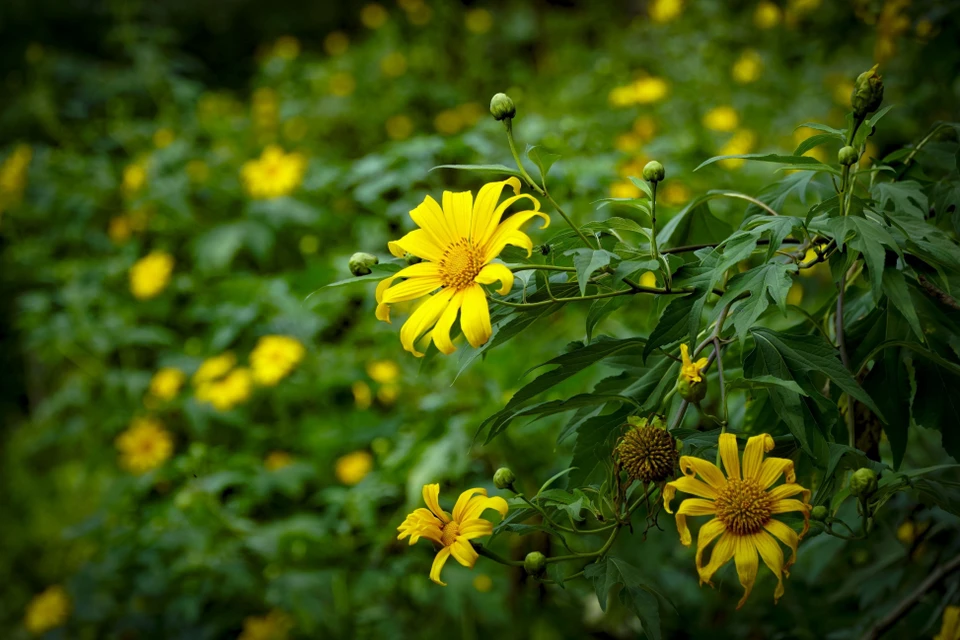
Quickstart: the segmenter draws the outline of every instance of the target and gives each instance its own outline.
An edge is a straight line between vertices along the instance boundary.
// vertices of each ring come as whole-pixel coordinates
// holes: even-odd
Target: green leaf
[[[802,141],[797,147],[793,153],[794,156],[802,156],[807,152],[812,149],[823,144],[838,141],[838,135],[830,133],[823,133],[814,135]]]
[[[830,218],[824,225],[829,235],[835,239],[838,249],[842,251],[846,243],[862,254],[867,266],[872,289],[877,299],[882,289],[882,283],[885,260],[885,247],[892,249],[899,255],[901,251],[895,240],[884,226],[871,219],[852,215],[842,217]]]
[[[777,154],[739,154],[713,157],[701,163],[694,171],[716,162],[728,159],[740,159],[785,165],[781,170],[798,170],[821,171],[840,175],[840,171],[829,165],[823,164],[814,158],[807,156],[788,156]]]
[[[657,233],[657,240],[659,248],[673,247],[690,244],[701,244],[722,242],[734,232],[729,224],[713,215],[709,207],[706,196],[701,196],[691,202],[682,210],[670,219]]]
[[[645,635],[651,640],[660,640],[661,636],[659,606],[659,600],[656,592],[644,584],[642,576],[636,568],[622,560],[612,556],[607,557],[585,567],[584,576],[593,582],[595,591],[602,610],[606,611],[608,596],[611,590],[620,585],[619,600],[640,619]]]
[[[448,164],[446,165],[439,165],[429,169],[432,171],[439,169],[451,169],[484,173],[504,174],[520,178],[522,178],[522,174],[517,170],[501,164]]]
[[[915,361],[916,394],[912,406],[914,419],[916,423],[927,428],[941,430],[943,448],[956,460],[960,459],[960,431],[957,427],[960,423],[960,396],[957,391],[960,387],[960,376],[951,373],[942,367],[924,362]]]
[[[633,184],[646,194],[649,200],[652,201],[653,199],[653,193],[651,188],[648,182],[642,179],[636,177],[630,176],[629,179]]]
[[[873,132],[875,125],[896,105],[887,105],[875,113],[859,127],[854,138],[853,145],[855,148],[859,148],[865,143],[867,139]]]
[[[767,263],[741,273],[736,274],[728,283],[725,293],[717,303],[718,309],[732,302],[742,294],[746,293],[750,296],[739,302],[734,313],[734,325],[741,341],[745,338],[747,331],[753,327],[760,316],[769,306],[769,295],[782,311],[786,313],[786,297],[792,284],[791,274],[797,271],[797,264]]]
[[[888,267],[883,270],[882,286],[884,293],[905,318],[916,336],[921,342],[925,341],[920,322],[905,279],[903,273],[894,267]]]
[[[825,132],[831,134],[841,141],[846,141],[846,130],[842,129],[837,129],[824,124],[812,122],[806,122],[797,126],[794,131],[804,128],[808,128]]]
[[[649,338],[643,352],[643,361],[656,349],[661,346],[668,345],[681,341],[689,335],[690,315],[700,299],[700,295],[696,293],[673,298],[664,311]]]
[[[574,254],[573,262],[574,266],[577,270],[577,276],[581,296],[585,295],[588,282],[593,273],[609,265],[612,258],[619,259],[617,255],[602,249],[597,250],[589,249],[577,249],[570,252]]]
[[[554,163],[560,159],[560,155],[543,151],[540,147],[527,144],[526,155],[539,169],[541,178],[541,184],[544,184],[546,177]]]
[[[588,343],[592,341],[593,333],[596,328],[608,315],[622,307],[627,300],[627,296],[614,297],[594,300],[589,309],[586,320],[586,340]]]
[[[620,427],[625,423],[628,416],[632,414],[634,408],[622,406],[611,413],[591,417],[583,421],[576,430],[577,437],[571,464],[577,468],[576,472],[570,474],[570,484],[575,486],[584,484],[591,475],[598,465],[611,460],[611,453],[615,436],[619,434]]]
[[[331,283],[327,284],[310,294],[308,298],[318,291],[326,288],[339,287],[358,283],[383,280],[385,278],[396,273],[407,265],[404,264],[388,262],[370,266],[372,273],[362,276],[355,276]]]
[[[767,235],[769,243],[764,261],[770,261],[782,245],[784,239],[793,232],[797,237],[801,237],[802,233],[796,233],[804,228],[804,222],[801,218],[783,215],[775,217],[765,215],[755,217],[745,222],[746,226],[754,232]]]
[[[884,182],[876,183],[870,192],[879,204],[879,211],[885,211],[888,203],[893,203],[893,210],[905,213],[920,220],[924,220],[929,210],[929,204],[928,199],[920,184],[915,181],[910,180],[899,182]]]

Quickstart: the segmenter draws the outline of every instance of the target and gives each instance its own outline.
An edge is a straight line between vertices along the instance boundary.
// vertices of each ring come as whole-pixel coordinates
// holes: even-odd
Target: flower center
[[[755,481],[751,480],[742,481],[731,478],[716,500],[717,517],[724,523],[727,529],[737,534],[750,534],[760,531],[771,516],[773,501],[768,494],[759,487]]]
[[[451,287],[457,290],[465,289],[472,285],[483,266],[483,262],[477,249],[467,238],[462,238],[448,247],[439,263],[442,283],[444,287]]]
[[[453,544],[459,532],[459,523],[452,521],[444,525],[443,525],[441,533],[441,542],[445,547]]]

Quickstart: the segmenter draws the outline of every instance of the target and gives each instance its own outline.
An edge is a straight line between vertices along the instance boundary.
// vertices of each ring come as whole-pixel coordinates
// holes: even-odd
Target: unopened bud
[[[406,253],[404,259],[407,265],[410,266],[422,262],[422,258],[411,253]]]
[[[371,254],[362,252],[358,252],[353,254],[349,260],[349,269],[354,276],[362,276],[370,274],[372,266],[378,264],[379,260],[377,257]]]
[[[862,119],[868,114],[877,110],[882,102],[884,89],[882,78],[877,72],[878,65],[874,65],[871,69],[860,74],[856,79],[851,97],[851,103],[855,116]]]
[[[643,169],[642,176],[646,181],[655,183],[664,180],[665,176],[665,170],[663,166],[660,162],[654,160],[647,163]]]
[[[698,382],[692,381],[682,375],[678,379],[677,389],[681,398],[691,403],[698,403],[703,400],[707,392],[707,382],[705,377]]]
[[[849,481],[849,488],[851,495],[861,498],[867,498],[875,492],[878,487],[877,474],[872,469],[866,468],[861,468],[853,473]]]
[[[514,103],[510,97],[504,93],[497,93],[492,98],[490,104],[490,112],[497,121],[515,117],[516,113],[516,109]]]
[[[496,488],[501,490],[508,489],[513,491],[513,485],[516,479],[515,475],[509,468],[501,467],[495,473],[493,477],[493,481]]]
[[[855,148],[851,146],[843,146],[838,153],[838,159],[841,165],[848,166],[855,164],[858,159],[858,154]]]
[[[536,551],[527,554],[524,561],[524,568],[528,575],[535,576],[535,577],[540,576],[544,573],[547,559],[543,553]]]
[[[828,511],[826,507],[822,505],[818,505],[813,508],[811,514],[811,519],[822,522],[826,519],[828,515]]]

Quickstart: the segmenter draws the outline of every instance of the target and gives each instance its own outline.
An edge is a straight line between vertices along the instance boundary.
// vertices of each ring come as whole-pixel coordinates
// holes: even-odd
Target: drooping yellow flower
[[[397,381],[400,375],[400,369],[397,363],[391,360],[377,360],[369,363],[366,368],[367,374],[376,382],[380,384],[391,384]]]
[[[266,386],[275,386],[280,380],[289,375],[305,355],[305,348],[297,339],[288,336],[274,335],[268,335],[260,338],[256,346],[250,355],[250,364],[253,371],[253,378],[258,384]]]
[[[945,608],[943,613],[941,630],[934,638],[934,640],[960,640],[960,606],[954,605],[950,605]]]
[[[185,373],[176,368],[166,367],[157,371],[152,378],[149,387],[149,395],[160,400],[168,401],[176,397],[186,378]]]
[[[237,640],[286,640],[294,625],[290,615],[276,609],[263,616],[250,616],[244,619],[244,627]]]
[[[166,430],[161,422],[153,418],[136,418],[131,423],[130,427],[118,436],[115,443],[120,455],[120,465],[129,472],[139,475],[160,466],[173,454],[173,440],[171,434]]]
[[[411,315],[400,331],[401,342],[406,350],[419,357],[423,355],[416,347],[417,340],[424,335],[445,355],[455,350],[449,334],[459,310],[461,329],[469,344],[476,348],[486,343],[492,334],[486,290],[481,285],[500,282],[499,294],[506,295],[513,287],[514,275],[506,265],[492,262],[508,244],[524,248],[530,256],[533,241],[519,229],[536,216],[544,219],[543,229],[549,224],[549,217],[539,210],[539,201],[526,194],[519,194],[520,181],[512,177],[504,181],[486,184],[479,190],[475,203],[471,192],[443,192],[442,207],[430,195],[409,214],[419,228],[387,246],[394,256],[401,257],[408,253],[422,258],[423,262],[412,265],[381,281],[376,292],[378,319],[390,323],[389,305],[423,297],[427,298]],[[504,215],[511,204],[525,198],[533,202],[533,209],[517,212],[504,219]],[[503,188],[508,185],[517,193],[498,205]],[[399,278],[406,278],[402,283],[392,286]]]
[[[676,512],[676,521],[682,545],[691,546],[691,536],[686,520],[687,516],[714,515],[699,531],[695,561],[701,584],[710,582],[712,575],[730,559],[734,559],[741,584],[746,591],[738,604],[738,609],[744,604],[754,585],[758,569],[758,554],[779,581],[774,594],[775,601],[783,595],[782,573],[789,576],[788,568],[794,563],[799,541],[808,530],[810,509],[810,491],[797,483],[792,460],[763,456],[774,448],[773,438],[767,434],[751,437],[747,442],[741,463],[736,437],[732,434],[722,434],[719,439],[719,451],[727,476],[716,466],[706,460],[689,456],[680,457],[680,468],[685,476],[666,484],[663,490],[663,498],[666,511],[672,513],[670,504],[677,490],[697,496],[683,500]],[[804,529],[799,535],[790,527],[772,516],[797,510],[804,515]],[[701,563],[704,550],[714,539],[718,539],[705,566]],[[779,540],[791,549],[791,557],[785,563],[782,550],[775,540]],[[786,483],[770,489],[782,474]],[[800,493],[803,500],[792,498]]]
[[[174,258],[169,254],[162,251],[154,251],[136,262],[131,268],[129,272],[130,290],[135,297],[142,300],[154,298],[162,292],[168,285],[174,266]]]
[[[731,74],[735,82],[742,84],[749,84],[759,79],[762,69],[763,62],[759,53],[754,50],[745,50],[735,62],[732,68]]]
[[[301,184],[307,165],[307,159],[300,153],[286,153],[278,146],[272,145],[265,148],[259,159],[250,160],[244,164],[241,170],[241,175],[244,185],[249,196],[256,199],[267,199],[289,195]]]
[[[290,453],[283,451],[272,451],[264,458],[264,467],[269,471],[276,471],[292,464],[294,460],[292,455]]]
[[[648,9],[651,20],[658,23],[664,23],[669,22],[681,15],[683,8],[683,0],[652,0],[649,5]]]
[[[707,366],[708,358],[701,358],[695,362],[692,361],[689,354],[689,346],[684,343],[680,345],[682,363],[680,376],[690,382],[701,382],[702,378],[700,374],[703,369]]]
[[[509,507],[502,497],[487,497],[487,491],[482,488],[472,488],[460,494],[451,514],[441,509],[439,502],[439,484],[428,484],[423,487],[423,499],[428,508],[419,508],[410,514],[398,528],[398,541],[410,536],[410,545],[415,544],[422,536],[442,546],[435,558],[430,573],[430,580],[442,586],[447,586],[440,579],[440,573],[446,561],[451,555],[462,565],[472,569],[479,555],[469,541],[476,538],[489,535],[493,532],[493,524],[480,517],[485,510],[492,509],[500,513],[501,518],[505,517]]]
[[[50,587],[33,597],[27,606],[24,619],[24,625],[28,632],[38,635],[65,624],[71,608],[69,596],[64,588],[58,584]]]
[[[335,464],[335,473],[337,480],[343,484],[350,486],[354,486],[363,480],[373,468],[373,457],[367,450],[359,450],[347,454],[338,458]]]
[[[739,118],[737,112],[730,105],[721,105],[712,109],[705,114],[702,121],[704,126],[712,131],[725,132],[729,132],[735,130],[739,123]]]

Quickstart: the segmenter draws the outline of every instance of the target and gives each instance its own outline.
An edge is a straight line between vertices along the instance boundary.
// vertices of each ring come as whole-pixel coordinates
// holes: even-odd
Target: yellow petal
[[[454,507],[452,514],[453,520],[459,523],[464,521],[463,515],[467,505],[474,496],[478,494],[485,497],[487,496],[487,491],[483,488],[472,488],[461,493]]]
[[[796,478],[794,470],[794,463],[789,459],[769,457],[763,461],[758,482],[761,488],[765,489],[773,485],[782,474],[785,475],[785,479],[787,483],[791,483],[795,482]]]
[[[728,532],[724,532],[717,543],[713,548],[711,552],[709,562],[703,569],[699,571],[699,577],[701,586],[705,582],[712,586],[710,579],[716,571],[733,557],[736,549],[737,536]]]
[[[519,235],[523,237],[519,240],[524,241],[524,246],[529,240],[525,234],[518,233],[521,226],[536,216],[545,219],[541,229],[549,227],[549,217],[540,211],[521,211],[512,215],[500,224],[489,240],[481,248],[484,262],[489,262],[496,258],[507,244],[516,244]]]
[[[453,231],[457,241],[461,238],[468,238],[470,234],[473,211],[473,198],[471,192],[454,192],[444,191],[442,199],[443,209],[447,223],[447,227]]]
[[[404,349],[418,357],[422,357],[424,355],[416,349],[416,342],[422,335],[433,327],[452,298],[454,292],[450,289],[441,289],[438,293],[427,300],[410,316],[401,329],[400,334],[400,339]]]
[[[479,518],[463,521],[459,528],[459,536],[468,540],[493,534],[493,524],[485,519]]]
[[[424,502],[433,514],[445,524],[450,522],[450,516],[440,508],[439,501],[439,483],[424,485],[422,492]]]
[[[684,476],[670,483],[675,489],[704,498],[715,499],[720,495],[715,489],[706,483],[692,477]]]
[[[459,536],[450,547],[453,557],[462,565],[468,568],[473,568],[478,557],[478,553],[473,548],[469,541]]]
[[[489,310],[485,292],[480,285],[474,284],[463,291],[463,302],[461,308],[460,320],[462,332],[471,346],[478,348],[487,342],[492,334],[492,327],[490,321]]]
[[[475,246],[480,246],[486,241],[496,228],[500,220],[500,215],[494,215],[502,190],[506,185],[512,186],[515,194],[520,191],[520,182],[515,176],[506,180],[486,184],[479,190],[474,205],[471,226],[471,239]]]
[[[500,514],[501,518],[506,516],[509,507],[506,501],[499,496],[489,497],[476,496],[469,501],[462,514],[464,522],[477,519],[488,509],[496,510]]]
[[[753,541],[753,536],[738,536],[736,543],[735,562],[739,580],[745,591],[743,596],[738,603],[737,609],[741,608],[751,592],[756,580],[758,569],[758,564],[757,549]]]
[[[442,285],[440,277],[417,277],[408,279],[383,291],[380,302],[387,305],[423,297],[437,289]]]
[[[798,534],[790,527],[779,520],[771,519],[764,525],[764,529],[786,545],[791,551],[791,556],[783,566],[783,570],[785,574],[789,575],[789,567],[795,562],[799,539]]]
[[[727,530],[724,524],[719,518],[713,518],[702,526],[698,532],[697,547],[695,559],[695,564],[699,574],[703,569],[702,560],[702,553],[710,543]]]
[[[726,487],[727,481],[722,472],[717,466],[710,462],[702,459],[690,456],[684,456],[680,458],[680,470],[687,476],[692,476],[698,474],[708,484],[715,489],[719,491]]]
[[[774,594],[775,603],[782,597],[784,590],[782,576],[782,572],[784,561],[783,553],[780,547],[774,539],[769,534],[764,531],[760,531],[752,536],[755,545],[761,557],[766,565],[779,581]]]
[[[771,451],[774,447],[774,442],[772,437],[768,434],[763,434],[749,438],[745,447],[743,455],[743,475],[744,479],[756,479],[760,474],[764,453]]]
[[[702,515],[715,515],[716,511],[714,503],[706,500],[692,498],[682,501],[675,517],[681,544],[685,546],[690,546],[692,540],[689,528],[686,522],[686,516],[691,515],[695,516]]]
[[[727,478],[741,480],[739,458],[739,453],[736,436],[732,434],[726,433],[719,436],[719,451],[726,473]]]
[[[794,496],[798,494],[804,494],[804,502],[809,502],[810,491],[798,484],[783,484],[772,489],[768,492],[768,496],[772,499],[777,501]]]
[[[673,481],[665,484],[661,492],[665,510],[669,515],[674,513],[671,509],[670,504],[675,496],[676,492]]]
[[[450,356],[456,349],[450,338],[450,330],[462,305],[464,295],[462,291],[457,291],[444,310],[437,322],[431,334],[434,343],[440,352]]]
[[[496,263],[492,263],[484,266],[475,278],[475,282],[482,284],[491,284],[497,281],[501,281],[501,286],[498,292],[501,295],[507,295],[511,290],[513,286],[515,277],[513,273],[509,268],[502,264]]]
[[[438,245],[433,239],[428,232],[422,229],[418,229],[410,232],[399,240],[388,242],[388,248],[393,255],[397,257],[404,257],[405,253],[410,253],[423,259],[432,262],[439,262],[443,259],[444,248]]]
[[[686,343],[682,343],[680,346],[682,363],[682,367],[687,368],[692,367],[692,362],[690,358],[689,351],[689,347]]]
[[[437,554],[432,565],[430,573],[430,579],[437,584],[444,586],[448,586],[440,580],[440,573],[446,561],[451,554],[451,547],[443,547]]]
[[[796,511],[808,511],[808,506],[799,500],[791,499],[782,499],[776,502],[775,502],[771,510],[771,514],[779,514]]]
[[[438,247],[444,247],[457,241],[454,228],[449,227],[443,211],[438,203],[431,196],[427,195],[422,203],[410,212],[411,219],[426,232]]]
[[[487,248],[501,227],[501,221],[506,210],[516,202],[522,199],[526,199],[530,201],[533,207],[532,211],[539,211],[540,207],[539,201],[528,194],[518,194],[507,199],[499,205],[493,213],[489,225],[486,229],[484,235],[475,239],[475,245],[482,247]],[[543,229],[550,223],[548,217]],[[519,229],[520,224],[512,227],[514,230]]]

